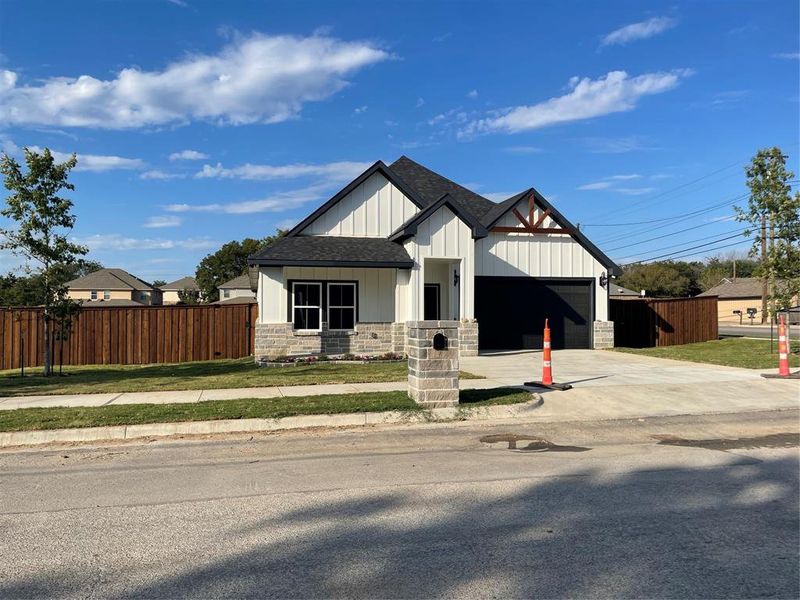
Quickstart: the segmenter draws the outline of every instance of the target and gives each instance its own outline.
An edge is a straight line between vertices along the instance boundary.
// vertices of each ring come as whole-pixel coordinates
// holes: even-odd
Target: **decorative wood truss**
[[[550,208],[545,209],[538,218],[534,220],[535,211],[536,207],[535,202],[534,195],[530,194],[528,198],[528,206],[529,210],[527,219],[518,211],[516,207],[512,208],[512,212],[520,222],[521,226],[512,227],[500,226],[493,227],[490,231],[500,233],[517,233],[540,234],[557,234],[572,235],[571,229],[559,227],[543,227],[542,224],[551,213]]]

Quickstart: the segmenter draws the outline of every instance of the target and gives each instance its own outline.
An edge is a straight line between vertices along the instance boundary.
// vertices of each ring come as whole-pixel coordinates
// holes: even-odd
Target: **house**
[[[702,293],[698,296],[718,296],[718,318],[719,322],[732,324],[749,323],[748,308],[757,310],[753,323],[761,323],[763,284],[761,278],[743,277],[742,278],[724,279],[718,284]],[[797,297],[792,304],[797,304]]]
[[[257,291],[256,358],[309,353],[361,353],[404,352],[407,322],[421,320],[459,320],[461,355],[473,355],[480,351],[541,348],[544,319],[549,318],[554,348],[597,348],[613,346],[613,325],[608,319],[608,279],[619,272],[618,266],[606,256],[532,186],[497,204],[403,156],[389,166],[379,160],[290,231],[286,236],[248,258]]]
[[[639,293],[624,287],[618,285],[612,282],[609,282],[609,297],[612,299],[617,299],[638,298],[642,297]]]
[[[121,269],[115,268],[103,268],[71,281],[66,284],[69,297],[76,300],[82,300],[87,303],[103,303],[103,306],[127,306],[158,305],[162,304],[162,293],[159,289]]]
[[[256,293],[251,286],[250,278],[248,274],[243,274],[228,281],[218,286],[219,300],[214,304],[226,304],[255,303]]]
[[[161,286],[159,288],[162,292],[162,300],[163,304],[176,304],[180,302],[180,292],[187,290],[199,293],[199,288],[194,277],[187,276]]]

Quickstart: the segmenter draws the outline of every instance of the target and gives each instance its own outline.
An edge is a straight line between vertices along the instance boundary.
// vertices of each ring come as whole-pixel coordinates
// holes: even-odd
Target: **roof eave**
[[[251,259],[248,259],[248,265],[253,266],[297,266],[330,267],[365,268],[396,268],[409,269],[413,267],[413,261],[364,261],[342,260],[316,260],[294,259]]]

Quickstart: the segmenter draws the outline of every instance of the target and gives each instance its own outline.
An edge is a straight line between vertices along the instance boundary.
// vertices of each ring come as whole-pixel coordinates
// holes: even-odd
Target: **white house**
[[[403,156],[389,166],[378,161],[289,232],[287,236],[248,258],[259,305],[255,350],[256,357],[318,353],[362,353],[403,352],[406,341],[406,322],[420,320],[460,320],[462,356],[483,350],[541,348],[544,319],[549,318],[554,348],[594,348],[613,346],[613,324],[608,321],[608,280],[619,268],[532,187],[496,204]]]

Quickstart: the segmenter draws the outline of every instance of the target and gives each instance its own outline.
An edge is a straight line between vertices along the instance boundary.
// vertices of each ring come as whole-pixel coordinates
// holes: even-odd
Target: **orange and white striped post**
[[[552,370],[551,345],[551,335],[548,322],[548,319],[545,319],[543,338],[543,362],[542,383],[545,385],[553,385]]]
[[[789,362],[789,344],[784,317],[782,313],[780,316],[778,331],[779,370],[778,375],[782,377],[786,377],[790,375]]]

